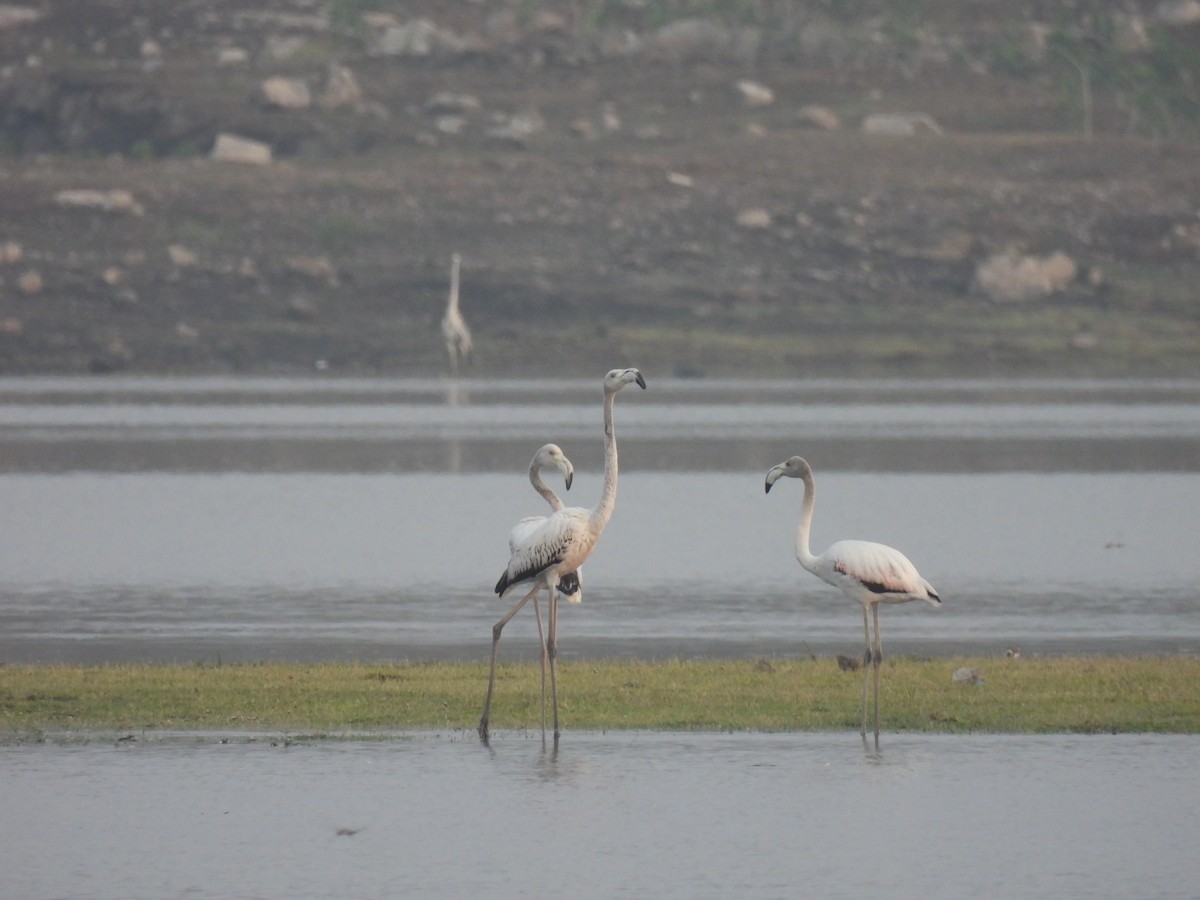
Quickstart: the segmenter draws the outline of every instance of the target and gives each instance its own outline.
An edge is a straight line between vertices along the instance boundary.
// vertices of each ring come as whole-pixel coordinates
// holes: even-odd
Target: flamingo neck
[[[459,308],[459,265],[456,260],[452,265],[451,278],[451,284],[447,308],[447,313],[457,312]]]
[[[816,562],[816,557],[811,553],[809,540],[815,500],[815,487],[812,475],[808,472],[804,474],[803,479],[804,490],[802,499],[800,519],[797,528],[795,544],[796,558],[805,569],[815,572]]]
[[[535,463],[530,466],[529,473],[529,478],[532,485],[539,495],[545,499],[552,509],[556,511],[563,508],[564,504],[556,494],[540,477],[540,465]]]
[[[605,464],[602,491],[600,499],[590,516],[593,529],[598,535],[610,519],[615,506],[618,476],[618,460],[613,413],[615,394],[606,392],[604,400]]]

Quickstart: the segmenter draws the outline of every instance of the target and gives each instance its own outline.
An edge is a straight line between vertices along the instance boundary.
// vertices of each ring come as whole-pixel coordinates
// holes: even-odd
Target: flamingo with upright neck
[[[795,554],[802,567],[824,581],[838,588],[862,605],[866,645],[863,670],[861,736],[866,743],[868,678],[873,670],[874,694],[874,742],[876,751],[879,746],[879,678],[883,655],[879,623],[879,604],[923,600],[938,608],[943,603],[932,585],[922,577],[908,558],[901,552],[887,545],[859,540],[842,540],[836,542],[820,555],[814,555],[808,547],[815,497],[813,472],[808,462],[797,455],[771,468],[766,476],[765,489],[767,493],[780,477],[800,478],[804,486],[801,514],[795,538]],[[874,632],[873,638],[868,612],[873,620]]]
[[[455,252],[451,258],[451,284],[445,313],[441,323],[441,328],[449,356],[452,374],[457,374],[461,363],[466,362],[472,351],[472,337],[459,308],[459,274],[461,262],[461,255]]]
[[[510,562],[495,587],[496,594],[504,597],[516,585],[531,583],[530,590],[494,625],[488,687],[478,730],[482,741],[488,741],[490,708],[493,696],[497,647],[503,627],[539,591],[546,590],[549,596],[549,618],[545,647],[550,671],[554,740],[560,737],[556,680],[558,588],[561,583],[575,574],[593,551],[614,510],[617,491],[618,461],[613,409],[615,394],[628,384],[635,383],[645,390],[645,379],[636,368],[612,369],[605,375],[603,410],[605,440],[603,485],[599,500],[594,508],[565,507],[556,511],[510,547]]]

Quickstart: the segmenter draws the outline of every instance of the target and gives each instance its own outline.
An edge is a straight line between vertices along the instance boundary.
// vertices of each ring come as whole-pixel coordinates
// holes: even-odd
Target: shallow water
[[[561,895],[584,898],[852,897],[1005,898],[1194,897],[1196,835],[1200,829],[1200,786],[1193,774],[1200,739],[1184,736],[886,736],[882,753],[864,753],[856,735],[582,733],[567,734],[556,754],[520,734],[500,734],[489,751],[470,735],[405,734],[358,742],[287,742],[280,738],[205,735],[90,743],[0,746],[0,797],[11,814],[0,818],[5,888],[10,896],[95,898],[518,897]]]
[[[621,393],[617,410],[622,472],[616,515],[584,572],[584,605],[563,609],[561,653],[570,656],[786,655],[858,651],[861,616],[840,595],[799,569],[791,549],[801,493],[793,481],[763,493],[766,468],[799,451],[818,469],[814,550],[844,536],[879,540],[904,549],[947,601],[941,610],[915,605],[885,610],[881,625],[890,651],[928,654],[999,653],[1015,642],[1027,652],[1200,652],[1200,554],[1195,553],[1195,510],[1200,507],[1200,381],[656,382]],[[529,457],[546,438],[561,442],[578,469],[568,502],[590,506],[600,492],[599,388],[593,383],[225,379],[46,379],[0,379],[0,656],[9,661],[486,658],[492,625],[505,608],[490,591],[507,559],[506,533],[518,517],[544,512],[524,478]],[[506,632],[504,653],[533,658],[533,623],[518,620]]]

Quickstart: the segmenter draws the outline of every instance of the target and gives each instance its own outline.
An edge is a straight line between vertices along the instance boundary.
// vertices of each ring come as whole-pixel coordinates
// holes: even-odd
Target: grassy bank
[[[229,665],[0,666],[0,734],[15,739],[49,731],[188,729],[298,731],[334,734],[343,731],[419,728],[474,729],[488,674],[483,665],[438,663],[405,665]],[[1017,660],[978,659],[890,660],[881,680],[885,730],[949,733],[1148,732],[1200,733],[1200,659],[1095,657]],[[560,711],[564,729],[735,730],[808,731],[857,729],[861,676],[840,670],[833,660],[726,661],[604,662],[563,663],[560,668]],[[538,726],[538,666],[512,663],[500,668],[491,724],[498,731]],[[951,673],[965,665],[981,670],[983,685],[954,684]]]

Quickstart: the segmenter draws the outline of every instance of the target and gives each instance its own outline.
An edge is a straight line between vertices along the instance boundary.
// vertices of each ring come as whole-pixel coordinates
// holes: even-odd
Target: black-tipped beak
[[[640,371],[641,370],[635,370],[636,376],[636,382],[642,390],[646,389],[646,383]]]
[[[769,493],[771,489],[772,485],[772,481],[767,481],[765,484],[765,493]]]
[[[570,490],[573,482],[573,472],[567,472],[565,476],[565,485],[567,490]]]

